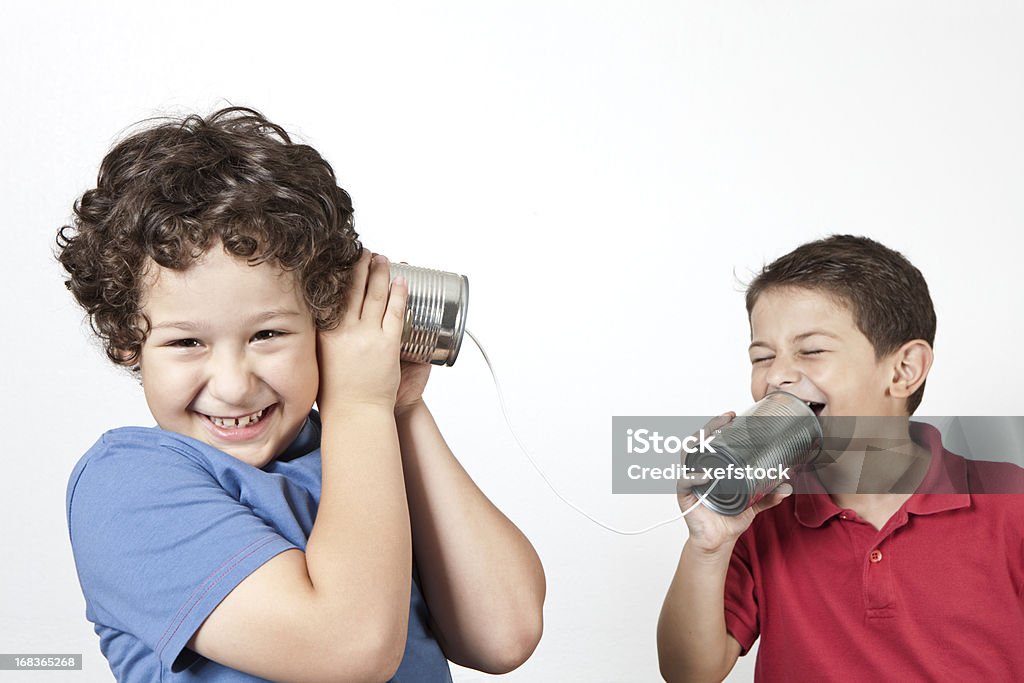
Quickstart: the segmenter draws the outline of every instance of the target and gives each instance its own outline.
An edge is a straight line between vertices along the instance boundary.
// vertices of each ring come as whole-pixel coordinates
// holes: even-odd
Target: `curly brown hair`
[[[350,195],[338,186],[333,168],[310,146],[293,143],[286,131],[253,109],[229,106],[204,117],[192,114],[182,119],[155,119],[160,123],[136,132],[114,146],[102,161],[96,185],[74,202],[74,224],[61,227],[57,235],[57,256],[69,276],[65,284],[86,312],[110,359],[122,365],[136,365],[151,325],[141,309],[144,275],[152,262],[169,269],[184,270],[219,241],[226,251],[254,265],[267,261],[293,273],[319,330],[337,326],[343,304],[343,293],[362,248],[353,226],[353,210]]]
[[[881,359],[909,341],[920,339],[934,346],[937,322],[933,304],[924,276],[904,255],[864,236],[833,235],[826,238],[804,244],[765,266],[750,284],[746,292],[746,304],[748,319],[760,295],[772,288],[794,286],[825,292],[832,295],[849,308],[859,329],[872,344],[877,359]],[[926,381],[908,399],[907,410],[912,415],[923,399]]]

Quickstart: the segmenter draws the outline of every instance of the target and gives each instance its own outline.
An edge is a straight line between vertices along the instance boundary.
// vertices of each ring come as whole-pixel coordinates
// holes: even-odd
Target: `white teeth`
[[[255,413],[237,418],[227,418],[211,416],[207,416],[214,424],[222,428],[231,429],[246,427],[259,421],[263,415],[266,409],[261,409]]]

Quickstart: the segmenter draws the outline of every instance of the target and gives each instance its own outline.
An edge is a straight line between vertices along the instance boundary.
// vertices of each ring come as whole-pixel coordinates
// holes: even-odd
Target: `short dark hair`
[[[253,109],[231,106],[206,116],[190,115],[180,119],[159,119],[115,145],[102,161],[96,185],[74,202],[74,224],[61,227],[57,235],[57,256],[69,276],[65,284],[89,316],[91,326],[103,342],[107,356],[119,364],[132,365],[138,361],[150,324],[141,310],[142,282],[150,259],[164,268],[184,270],[216,243],[253,266],[267,261],[295,274],[296,285],[310,309],[318,329],[331,329],[340,321],[343,294],[362,249],[354,228],[351,198],[338,184],[332,167],[310,146],[293,143],[286,131]]]
[[[850,309],[858,328],[872,344],[878,360],[912,340],[921,339],[934,346],[936,317],[926,281],[920,271],[902,254],[866,237],[846,235],[834,235],[823,239],[806,243],[764,267],[749,285],[746,292],[746,306],[749,317],[760,295],[770,289],[793,286],[825,292]],[[923,383],[907,400],[908,413],[913,414],[922,400],[925,387]]]

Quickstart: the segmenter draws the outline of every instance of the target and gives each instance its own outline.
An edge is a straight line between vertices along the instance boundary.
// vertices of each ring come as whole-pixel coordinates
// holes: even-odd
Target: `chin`
[[[231,456],[256,468],[261,468],[273,461],[276,455],[268,453],[262,449],[257,451],[245,450],[232,449],[223,451]]]

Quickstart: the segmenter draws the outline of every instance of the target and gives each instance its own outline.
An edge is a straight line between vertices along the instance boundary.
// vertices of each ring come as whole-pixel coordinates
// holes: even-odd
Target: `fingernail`
[[[406,280],[404,276],[400,275],[393,280],[392,286],[396,285],[401,286],[406,284]]]
[[[776,488],[775,493],[785,496],[793,493],[793,487],[789,484],[782,484]]]

